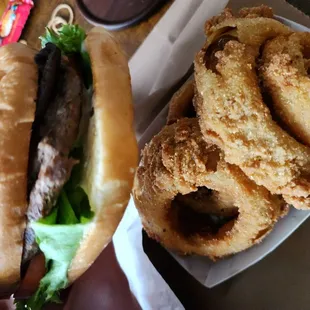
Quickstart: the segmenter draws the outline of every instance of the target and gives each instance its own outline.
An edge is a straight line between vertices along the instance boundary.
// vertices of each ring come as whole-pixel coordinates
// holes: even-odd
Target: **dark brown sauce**
[[[153,0],[81,0],[87,8],[91,14],[100,19],[113,22],[121,22],[130,19],[139,15],[145,11],[149,6],[153,4]]]

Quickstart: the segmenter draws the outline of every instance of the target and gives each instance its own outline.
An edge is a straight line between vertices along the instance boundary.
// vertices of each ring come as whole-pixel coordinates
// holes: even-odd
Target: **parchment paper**
[[[171,90],[184,75],[188,72],[195,54],[200,48],[204,41],[203,27],[206,20],[212,16],[217,14],[228,4],[228,0],[177,0],[166,13],[137,52],[130,61],[136,118],[136,128],[140,149],[162,128],[166,121],[167,109],[166,105],[171,94]],[[117,258],[127,277],[132,291],[143,309],[184,309],[176,297],[145,255],[142,246],[141,223],[132,200],[131,200],[123,219],[114,237],[114,242]],[[213,287],[254,264],[276,248],[282,242],[309,216],[309,212],[292,210],[290,214],[276,225],[275,229],[261,244],[230,258],[214,263],[205,258],[197,257],[181,257],[172,253],[176,260],[198,280],[207,287]],[[289,12],[304,23],[310,25],[310,21],[298,11],[280,0],[275,0],[276,13],[282,12],[284,16],[289,17]],[[236,8],[243,7],[245,1],[231,1],[228,5]],[[297,30],[306,30],[301,25]],[[247,5],[252,6],[251,1],[247,1]],[[264,1],[272,7],[272,2]],[[293,28],[296,24],[289,23]]]

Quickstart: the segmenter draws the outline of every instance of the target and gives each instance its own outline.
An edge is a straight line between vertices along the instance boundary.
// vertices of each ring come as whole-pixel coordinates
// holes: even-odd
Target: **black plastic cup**
[[[119,30],[136,24],[152,15],[164,4],[169,0],[75,0],[82,14],[91,24],[104,26],[107,30]]]

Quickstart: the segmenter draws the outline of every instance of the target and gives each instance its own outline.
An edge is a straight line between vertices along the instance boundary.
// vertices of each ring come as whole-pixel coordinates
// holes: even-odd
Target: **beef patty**
[[[60,52],[55,45],[48,44],[47,47],[40,51],[36,58],[39,70],[39,87],[35,120],[33,124],[33,130],[30,144],[28,178],[29,204],[27,214],[28,222],[35,221],[47,216],[55,205],[59,195],[64,185],[70,177],[73,166],[78,162],[74,159],[68,156],[78,136],[79,126],[81,115],[82,103],[85,93],[82,81],[74,69],[60,59]],[[24,247],[22,264],[30,260],[38,251],[38,247],[35,241],[35,236],[33,230],[27,226],[24,236]]]

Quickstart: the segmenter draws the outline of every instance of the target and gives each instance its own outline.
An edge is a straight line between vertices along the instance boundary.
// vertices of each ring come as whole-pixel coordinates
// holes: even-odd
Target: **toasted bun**
[[[90,56],[92,68],[94,93],[93,100],[94,114],[90,122],[86,148],[87,156],[83,186],[88,195],[91,207],[95,213],[95,217],[86,232],[68,273],[69,281],[72,282],[84,272],[93,262],[110,241],[121,219],[130,197],[135,170],[138,160],[138,149],[133,126],[133,107],[129,69],[126,58],[119,46],[110,34],[102,28],[96,27],[89,32],[85,41],[85,47]]]
[[[1,294],[12,291],[19,280],[20,276],[20,270],[23,242],[23,234],[25,226],[25,215],[27,208],[27,177],[28,155],[32,123],[34,119],[35,109],[35,100],[37,93],[38,78],[37,67],[34,61],[35,51],[24,45],[16,43],[9,45],[0,48],[0,125],[0,225],[1,229],[0,238],[0,288]]]

